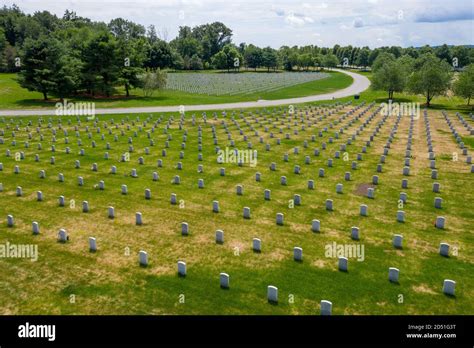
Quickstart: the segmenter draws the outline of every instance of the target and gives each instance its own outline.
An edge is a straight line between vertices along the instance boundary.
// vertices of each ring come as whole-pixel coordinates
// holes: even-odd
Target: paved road
[[[186,111],[218,110],[263,107],[294,104],[335,99],[354,95],[366,90],[370,85],[370,81],[365,76],[345,70],[337,69],[333,69],[350,76],[353,78],[353,82],[349,87],[335,92],[310,96],[287,99],[269,100],[264,100],[218,104],[188,105],[184,106]],[[96,114],[112,114],[135,113],[170,112],[179,112],[179,106],[153,106],[151,107],[139,107],[117,108],[101,108],[95,110]],[[42,110],[0,110],[0,116],[22,116],[39,115],[43,116],[50,115],[55,115],[55,109]]]

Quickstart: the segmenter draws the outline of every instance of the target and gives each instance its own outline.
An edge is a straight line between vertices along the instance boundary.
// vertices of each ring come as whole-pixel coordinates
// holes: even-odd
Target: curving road
[[[243,102],[216,104],[185,105],[185,111],[224,110],[227,109],[235,109],[273,106],[304,103],[317,101],[330,100],[354,95],[365,91],[370,85],[369,79],[362,75],[348,71],[339,69],[333,69],[350,76],[353,78],[353,82],[349,87],[330,93],[321,94],[310,96],[286,99],[270,100],[263,100]],[[95,110],[96,114],[113,114],[134,113],[179,112],[180,106],[152,106],[150,107],[109,108],[100,108]],[[0,110],[0,116],[27,116],[38,115],[40,116],[55,115],[55,109],[50,109],[46,110]]]

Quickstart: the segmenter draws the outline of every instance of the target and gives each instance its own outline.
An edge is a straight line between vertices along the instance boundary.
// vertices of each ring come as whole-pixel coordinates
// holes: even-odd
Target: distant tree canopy
[[[17,5],[0,7],[0,72],[19,72],[18,79],[23,87],[43,93],[45,100],[51,96],[61,98],[72,95],[111,96],[121,87],[128,97],[134,88],[143,87],[145,73],[169,69],[186,70],[217,69],[236,71],[243,69],[264,69],[269,72],[284,69],[288,71],[301,70],[331,69],[340,66],[358,67],[364,69],[371,67],[374,72],[375,85],[393,96],[394,92],[407,89],[420,94],[429,94],[428,101],[445,90],[446,70],[461,71],[474,62],[474,48],[466,46],[411,47],[405,48],[396,46],[375,48],[346,46],[320,47],[314,45],[273,48],[241,43],[237,45],[232,42],[232,30],[220,21],[191,27],[181,25],[177,37],[168,42],[166,35],[161,36],[153,24],[148,28],[123,18],[115,18],[108,23],[91,21],[67,9],[62,18],[43,10],[30,14],[23,13]],[[467,95],[464,87],[466,76],[456,84],[459,95]],[[440,91],[428,88],[436,79],[444,84]],[[389,80],[383,77],[384,73],[394,76],[389,86]],[[430,68],[428,62],[439,65]],[[160,81],[167,76],[160,74]],[[416,77],[423,78],[423,85]]]

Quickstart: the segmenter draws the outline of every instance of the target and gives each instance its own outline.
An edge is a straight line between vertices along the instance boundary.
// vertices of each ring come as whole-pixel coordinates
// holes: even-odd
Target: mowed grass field
[[[39,118],[17,117],[0,124],[5,142],[0,147],[0,181],[4,188],[0,195],[0,243],[38,244],[39,260],[0,258],[0,310],[2,314],[288,314],[319,315],[321,299],[332,301],[335,315],[368,314],[474,314],[474,247],[473,174],[439,110],[428,110],[439,179],[431,179],[423,116],[414,121],[410,177],[401,175],[411,117],[402,116],[381,174],[375,171],[397,117],[388,117],[354,171],[350,166],[383,117],[379,112],[347,147],[348,161],[335,158],[335,153],[377,109],[367,103],[356,110],[356,102],[337,109],[335,104],[299,107],[295,115],[288,115],[288,107],[227,112],[227,118],[207,112],[207,123],[198,112],[193,126],[192,115],[187,113],[180,130],[179,114],[99,116],[97,124],[82,117],[80,126],[74,117],[44,117],[40,130],[44,137],[42,142],[36,130]],[[223,121],[238,150],[247,149],[249,140],[259,156],[256,167],[231,163],[217,164],[212,125],[215,129],[218,146],[223,149],[231,145]],[[325,247],[334,243],[364,245],[364,262],[349,257],[349,272],[339,272],[336,257],[327,257]],[[452,122],[465,141],[470,153],[474,150],[472,138],[453,112],[448,110]],[[406,223],[396,221],[400,192],[407,192],[408,200],[404,207]],[[456,297],[450,297],[442,293],[443,279],[456,280]],[[265,295],[270,284],[279,288],[279,304],[269,304]],[[379,176],[374,199],[367,198],[365,188],[371,184],[373,175]],[[218,284],[221,271],[230,274],[230,290],[222,290]],[[400,268],[399,284],[388,281],[388,267]],[[71,238],[66,244],[56,242],[59,228],[66,228]],[[438,251],[441,241],[451,244],[450,258],[440,256]],[[138,266],[139,250],[148,251],[149,267]],[[178,260],[186,261],[188,275],[183,278],[177,275]],[[403,249],[395,249],[392,245],[393,234],[403,234]],[[129,162],[119,162],[121,155],[129,150],[129,137],[134,143]],[[215,244],[215,232],[220,228],[226,233],[224,245]],[[262,253],[252,252],[252,238],[262,239]],[[293,261],[293,247],[303,248],[303,262]],[[442,230],[434,227],[436,216],[446,217],[446,228]],[[87,237],[97,238],[98,252],[90,253]],[[351,240],[351,226],[360,227],[361,241]],[[202,128],[202,161],[198,160],[198,127]],[[40,222],[41,235],[31,235],[32,221]],[[321,232],[310,231],[313,218],[321,221]],[[189,223],[190,236],[181,236],[181,222]],[[301,194],[302,205],[290,207],[294,194]],[[435,209],[433,201],[436,196],[443,197],[443,209]],[[325,211],[325,199],[334,200],[334,212]],[[135,226],[135,212],[143,213],[143,226]],[[275,222],[277,212],[284,214],[284,226],[278,226]],[[359,216],[360,204],[368,205],[368,217]],[[116,219],[107,218],[108,206],[115,206]],[[243,219],[243,207],[251,207],[251,220]],[[15,227],[7,227],[6,214],[14,215]],[[221,212],[212,213],[213,200],[219,200]],[[86,199],[90,205],[90,212],[82,213],[81,204]],[[171,193],[176,193],[180,205],[170,205]],[[441,184],[441,193],[431,192],[434,181]],[[66,207],[58,207],[59,195],[65,195]],[[22,186],[25,195],[16,198],[15,188]],[[153,199],[145,201],[144,190],[151,189]],[[264,189],[271,189],[271,201],[264,200]],[[15,152],[25,153],[25,160],[15,161]],[[38,189],[44,193],[44,202],[35,200]],[[315,190],[307,189],[307,180],[315,180]],[[401,189],[402,178],[408,178],[409,188]],[[121,184],[128,185],[128,195],[121,195]],[[236,195],[237,184],[243,185],[243,196]],[[180,175],[181,185],[172,184],[174,175]],[[105,191],[97,190],[99,180],[105,181]],[[84,177],[84,187],[77,186],[77,176]],[[338,182],[344,185],[342,194],[335,193]],[[282,174],[289,180],[286,186],[279,184]],[[205,179],[205,188],[198,189],[199,178]],[[295,164],[301,166],[301,174],[293,174]],[[131,178],[130,170],[137,168],[138,178]],[[318,177],[318,168],[324,168],[326,177]],[[351,172],[351,181],[344,181],[344,172]],[[153,171],[159,172],[159,181],[152,181]],[[58,173],[64,173],[65,183],[58,182]],[[170,135],[166,157],[161,154]],[[341,128],[345,131],[337,139],[333,134]],[[255,172],[261,172],[261,182],[255,182]],[[52,142],[52,129],[57,130],[56,143]],[[111,165],[117,166],[117,175],[110,174]],[[74,169],[74,160],[80,160],[81,169]],[[93,163],[98,163],[98,173],[90,170]],[[41,169],[46,171],[46,179],[38,178]],[[65,144],[64,128],[68,131],[69,144]],[[220,167],[226,168],[226,176],[219,176]],[[15,164],[20,166],[20,174],[13,174]],[[333,168],[326,165],[329,158],[334,159]],[[272,162],[276,163],[277,171],[268,169]],[[163,168],[156,167],[158,159],[163,160]],[[56,164],[50,165],[50,156],[55,156]],[[197,171],[199,163],[203,165],[204,173]],[[104,160],[104,152],[109,152],[110,160]],[[305,156],[310,156],[311,164],[305,164]],[[151,147],[147,132],[156,144]],[[185,131],[187,135],[184,150],[182,146]],[[453,161],[454,151],[459,155],[458,161]],[[141,155],[146,164],[137,164]],[[85,156],[79,156],[80,148],[85,150]],[[14,130],[17,146],[12,145]],[[183,171],[175,168],[182,161]],[[320,150],[320,156],[313,155],[316,148]],[[13,156],[5,157],[8,148]],[[50,152],[54,143],[57,152]],[[288,153],[288,163],[282,159]]]
[[[118,88],[118,94],[112,98],[68,98],[68,100],[77,102],[81,101],[92,102],[96,103],[95,108],[156,106],[167,105],[182,105],[205,104],[233,102],[282,99],[327,93],[333,92],[337,90],[345,88],[352,84],[352,77],[335,71],[324,71],[329,77],[318,80],[287,87],[272,91],[264,91],[246,94],[227,96],[211,96],[188,93],[171,90],[161,90],[156,92],[154,96],[145,98],[142,89],[136,89],[131,91],[131,96],[127,98],[123,89]],[[58,99],[53,97],[48,101],[44,101],[41,93],[29,91],[20,87],[16,80],[16,74],[6,74],[0,74],[0,109],[18,109],[53,108]],[[186,73],[191,75],[194,73]]]

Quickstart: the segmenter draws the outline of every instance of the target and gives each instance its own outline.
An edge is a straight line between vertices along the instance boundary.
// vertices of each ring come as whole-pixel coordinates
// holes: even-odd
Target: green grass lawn
[[[0,243],[38,244],[39,260],[0,258],[0,313],[7,314],[318,314],[320,300],[332,301],[334,314],[474,314],[474,236],[472,228],[474,194],[471,189],[474,175],[460,153],[458,162],[452,161],[452,153],[459,150],[439,110],[429,110],[433,141],[442,193],[432,193],[423,117],[414,122],[412,159],[408,190],[401,189],[403,160],[410,118],[402,117],[382,173],[374,171],[396,118],[389,117],[354,171],[350,165],[383,116],[378,114],[347,148],[349,161],[334,158],[334,154],[374,111],[374,106],[353,124],[348,124],[363,108],[343,120],[337,120],[355,104],[328,115],[335,107],[318,104],[320,109],[301,109],[316,125],[300,130],[300,117],[288,119],[282,115],[286,108],[258,110],[262,115],[243,113],[248,124],[235,111],[234,118],[259,154],[256,168],[229,163],[217,164],[211,125],[215,126],[219,146],[224,149],[229,143],[221,114],[215,121],[209,111],[206,124],[196,112],[196,125],[188,114],[181,130],[177,113],[165,114],[150,136],[156,143],[151,147],[147,135],[160,115],[133,115],[127,120],[124,115],[100,116],[97,124],[104,135],[103,141],[93,122],[83,119],[78,127],[83,145],[78,146],[74,128],[77,124],[74,117],[61,117],[63,128],[68,130],[69,144],[65,144],[65,135],[58,128],[58,117],[51,117],[52,128],[56,129],[56,152],[51,153],[52,135],[45,122],[41,128],[44,137],[42,150],[38,150],[37,117],[20,117],[0,123],[5,144],[0,145],[0,161],[5,166],[0,176],[4,189],[0,194]],[[325,256],[325,246],[333,244],[363,244],[365,260],[349,259],[349,273],[337,271],[337,259]],[[228,112],[225,121],[238,149],[247,149],[247,144]],[[408,194],[405,223],[396,222],[399,195],[403,190]],[[361,185],[370,184],[375,173],[381,178],[373,200],[366,197]],[[456,280],[456,297],[448,297],[441,292],[444,278]],[[279,304],[271,305],[265,298],[268,284],[279,288]],[[454,254],[447,259],[437,254],[440,241],[449,243]],[[400,282],[394,285],[388,281],[388,267],[400,268]],[[150,265],[145,268],[138,266],[138,250],[148,251]],[[66,227],[71,240],[64,244],[56,243],[57,231]],[[230,290],[219,288],[219,272],[230,274]],[[449,114],[461,136],[472,139],[450,109]],[[186,278],[177,277],[177,260],[187,262],[188,274]],[[134,147],[130,162],[119,162],[120,155],[128,150],[130,136]],[[392,248],[393,234],[403,234],[404,248],[399,250]],[[438,215],[446,216],[447,228],[441,231],[432,225]],[[362,100],[377,100],[384,95],[368,90],[361,95]],[[262,253],[254,253],[251,249],[253,237],[262,239]],[[361,241],[350,240],[350,226],[359,226]],[[214,242],[216,229],[224,229],[225,241],[221,246]],[[172,136],[166,156],[161,156],[168,136],[164,129],[171,115],[168,134]],[[98,251],[92,254],[88,249],[89,236],[97,237]],[[303,247],[303,263],[293,261],[293,249]],[[198,126],[202,127],[202,161],[198,161]],[[41,235],[32,236],[31,221],[40,222]],[[190,236],[182,237],[180,228],[183,221],[189,222]],[[321,220],[321,233],[311,232],[312,219]],[[290,207],[294,194],[301,194],[303,205]],[[326,199],[334,199],[334,212],[327,212],[324,206]],[[443,209],[434,209],[434,196],[443,197]],[[368,204],[369,217],[359,216],[360,204]],[[116,219],[107,219],[107,206],[115,206]],[[135,226],[135,212],[143,213],[144,225]],[[284,226],[276,226],[275,215],[280,212],[284,214]],[[6,214],[15,216],[15,227],[6,227]],[[212,200],[219,200],[221,212],[212,214]],[[241,218],[245,206],[251,207],[252,219]],[[90,202],[90,213],[81,213],[82,200]],[[182,204],[170,205],[170,193],[175,193]],[[243,184],[244,194],[238,197],[234,191],[237,184]],[[57,200],[61,194],[66,198],[66,207],[58,207]],[[272,201],[264,201],[264,189],[271,189]],[[335,132],[346,125],[344,133],[329,143]],[[103,160],[107,141],[111,147],[109,160]],[[336,194],[336,183],[344,183],[344,194]],[[152,190],[152,200],[143,199],[146,187]],[[14,153],[25,152],[25,159],[17,163]],[[44,193],[44,202],[35,201],[38,189]],[[120,194],[121,184],[128,185],[129,195]],[[306,182],[311,179],[315,181],[315,190],[308,190]],[[181,185],[170,183],[175,175],[181,175]],[[282,174],[288,177],[288,186],[279,185]],[[196,188],[199,177],[205,180],[205,189]],[[16,186],[22,186],[23,197],[15,197]],[[128,176],[132,168],[138,169],[138,179]],[[16,146],[12,145],[12,132],[17,125]],[[94,187],[101,180],[105,181],[105,191]],[[318,178],[318,168],[325,168],[326,177]],[[301,175],[293,174],[295,164],[301,165]],[[255,172],[262,172],[262,182],[255,182]],[[77,186],[78,175],[85,179],[84,187]],[[57,182],[58,173],[65,174],[65,183]],[[270,162],[277,162],[277,171],[269,171]],[[219,176],[219,167],[226,167],[226,177]],[[47,179],[39,179],[40,169],[46,170]],[[185,150],[180,147],[186,130],[187,138]],[[153,171],[159,172],[159,182],[152,181]],[[321,138],[317,135],[325,126],[330,128]],[[81,161],[81,169],[73,169],[76,158]],[[347,170],[352,174],[351,181],[343,181]],[[14,165],[20,165],[21,174],[13,174]],[[117,166],[117,175],[108,173],[112,165]],[[327,166],[328,157],[335,160],[332,169]],[[32,140],[25,128],[30,120]],[[91,171],[92,163],[98,163],[98,172]],[[144,156],[145,165],[138,165],[139,156]],[[157,159],[163,159],[163,168],[157,168]],[[282,161],[284,153],[289,153],[289,162]],[[49,164],[50,156],[55,156],[56,165]],[[204,166],[203,174],[196,171],[199,164]],[[470,153],[474,150],[472,143],[466,142]],[[304,164],[305,156],[310,156],[311,164]],[[315,148],[322,150],[318,157],[313,154]],[[77,155],[81,148],[85,148],[85,156]],[[271,151],[265,151],[265,143],[270,143]],[[34,162],[34,154],[39,154],[40,162]],[[175,169],[180,160],[184,170]],[[71,147],[71,154],[64,153],[67,146]],[[150,147],[150,155],[145,155],[145,147]],[[292,154],[296,145],[301,153]],[[8,148],[13,157],[5,157]]]
[[[259,99],[263,99],[272,100],[328,93],[347,87],[352,83],[352,78],[344,74],[332,71],[328,72],[330,77],[319,80],[280,89],[273,91],[256,93],[243,95],[225,96],[209,96],[186,93],[178,91],[165,90],[159,92],[153,97],[144,97],[142,91],[138,89],[132,91],[132,95],[128,99],[124,95],[123,90],[118,90],[121,95],[108,99],[101,99],[79,98],[69,99],[76,101],[94,101],[97,108],[124,107],[139,107],[169,105],[182,105],[205,104],[234,102],[247,101],[255,101]],[[53,108],[57,100],[43,101],[40,93],[27,91],[19,86],[15,79],[16,74],[0,74],[0,109],[20,109]]]

